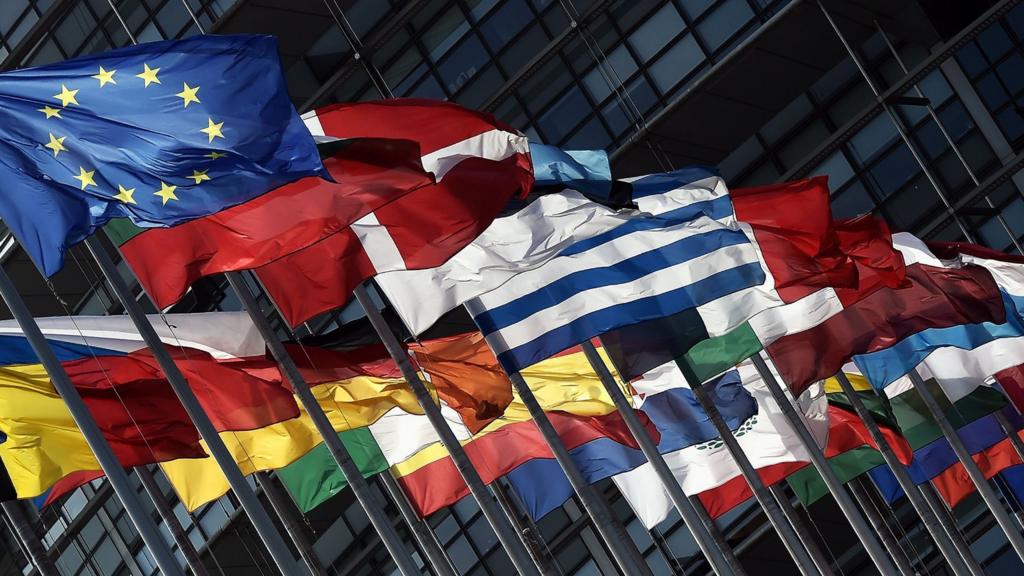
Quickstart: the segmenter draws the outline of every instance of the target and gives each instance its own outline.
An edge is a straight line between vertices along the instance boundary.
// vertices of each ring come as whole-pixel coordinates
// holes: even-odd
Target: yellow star
[[[50,142],[44,145],[44,146],[53,150],[55,159],[59,153],[59,152],[68,150],[64,147],[63,143],[66,137],[57,138],[51,133],[49,134]]]
[[[207,174],[208,170],[199,171],[194,169],[193,175],[187,177],[194,180],[196,185],[200,184],[203,181],[208,181],[212,179]]]
[[[157,74],[159,72],[160,68],[151,69],[146,62],[144,65],[144,71],[135,76],[145,81],[145,86],[143,87],[148,87],[151,83],[155,83],[160,84]]]
[[[117,84],[113,77],[116,72],[116,70],[107,71],[100,65],[98,74],[90,77],[99,80],[101,88],[108,83]]]
[[[193,88],[186,83],[184,83],[183,91],[176,94],[176,96],[183,99],[185,109],[191,102],[200,103],[197,93],[200,88],[199,86]]]
[[[72,103],[76,105],[80,105],[79,104],[76,99],[76,95],[79,90],[69,90],[66,86],[62,84],[62,89],[61,93],[54,96],[55,99],[61,100],[63,108],[67,106]]]
[[[178,200],[178,199],[174,192],[177,187],[169,185],[161,181],[161,189],[153,194],[161,197],[164,206],[170,200]]]
[[[125,189],[123,186],[119,185],[119,193],[113,197],[123,203],[130,204],[136,204],[133,198],[133,195],[135,191],[135,188],[129,189]]]
[[[81,182],[81,189],[85,190],[88,185],[96,186],[94,179],[95,170],[89,171],[86,170],[82,167],[80,167],[80,175],[73,177]]]
[[[212,119],[208,117],[208,127],[200,130],[201,132],[206,133],[209,137],[209,143],[213,141],[215,137],[225,138],[222,132],[222,129],[224,122],[214,123]]]
[[[54,117],[61,118],[59,109],[53,108],[49,106],[45,106],[37,111],[44,113],[47,119]]]
[[[212,160],[218,160],[216,159],[227,157],[227,155],[228,154],[214,151],[204,156],[211,159]]]

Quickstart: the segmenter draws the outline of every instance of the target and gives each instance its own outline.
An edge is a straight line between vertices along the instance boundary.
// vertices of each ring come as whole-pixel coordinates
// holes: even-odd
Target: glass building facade
[[[718,166],[732,187],[828,174],[837,218],[874,211],[898,229],[941,240],[968,239],[1014,253],[1024,239],[1024,10],[1016,1],[860,0],[823,2],[856,54],[849,55],[815,2],[788,0],[104,0],[3,0],[0,4],[0,66],[4,70],[39,65],[140,42],[208,33],[268,33],[278,36],[290,91],[300,111],[339,101],[375,100],[389,95],[444,99],[491,112],[536,140],[569,148],[607,148],[619,177],[701,163]],[[110,487],[98,480],[40,511],[23,506],[62,574],[150,576],[156,568]],[[284,515],[299,537],[295,550],[310,550],[325,574],[393,574],[397,571],[352,495],[346,490],[304,517],[285,505]],[[159,492],[212,574],[276,574],[276,570],[231,494],[188,514],[160,473],[154,470]],[[37,315],[121,313],[87,253],[75,248],[66,269],[45,284],[19,247],[6,234],[0,241],[0,261]],[[610,557],[577,501],[572,500],[536,523],[517,513],[521,528],[552,573],[564,575],[616,574]],[[428,520],[461,575],[503,575],[515,572],[473,499],[467,498]],[[681,520],[676,515],[648,533],[609,481],[598,485],[655,574],[703,574],[709,571]],[[796,573],[761,512],[749,503],[720,518],[719,525],[751,573]],[[960,528],[990,575],[1024,569],[975,495],[955,509]],[[875,571],[829,499],[810,507],[808,521],[820,545],[845,574],[871,574]],[[906,554],[930,575],[950,573],[906,505],[892,510],[876,499],[886,529],[902,540]],[[200,281],[175,311],[239,310],[240,304],[221,279]],[[2,575],[34,572],[8,525],[0,530]],[[307,323],[302,332],[322,332],[357,317],[346,308]],[[280,487],[270,475],[251,480],[265,498]],[[398,513],[377,479],[372,485],[398,525]],[[516,511],[515,497],[499,483],[495,493]],[[401,528],[409,549],[422,564],[416,542]],[[135,473],[131,475],[143,500],[148,498]]]

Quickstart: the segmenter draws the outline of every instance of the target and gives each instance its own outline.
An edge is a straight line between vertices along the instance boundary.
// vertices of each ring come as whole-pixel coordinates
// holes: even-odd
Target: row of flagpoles
[[[86,245],[185,409],[282,574],[301,574],[290,552],[201,403],[99,240],[86,238]],[[182,570],[131,486],[120,463],[52,348],[5,273],[0,269],[0,292],[85,438],[163,574],[182,574]],[[492,495],[403,347],[363,285],[356,284],[353,293],[389,353],[517,570],[523,574],[541,574],[549,571],[512,524],[509,514]],[[227,271],[227,279],[349,484],[402,574],[420,573],[412,558],[314,394],[299,367],[275,333],[242,272]],[[588,339],[581,344],[587,358],[704,555],[717,575],[746,573],[700,503],[685,494],[651,436],[633,410],[609,366]],[[705,388],[703,379],[685,362],[679,362],[680,369],[793,560],[803,574],[831,574],[832,567],[806,534],[800,518],[788,513],[789,501],[767,488]],[[650,569],[603,499],[585,478],[551,420],[519,371],[505,366],[510,381],[570,483],[619,569],[625,574],[648,574]],[[829,464],[804,420],[764,359],[757,352],[750,359],[874,564],[881,573],[913,573],[911,568],[883,544],[881,534],[873,528]],[[945,560],[956,574],[981,574],[979,566],[927,492],[916,487],[841,370],[837,379]],[[1024,558],[1024,538],[916,370],[907,373],[997,522],[1018,555]],[[436,573],[455,573],[450,562],[393,481],[392,497]],[[493,351],[515,352],[499,331],[485,333]],[[476,319],[481,313],[478,302],[467,302],[467,310]],[[204,572],[197,558],[185,557],[194,573]],[[383,78],[366,59],[361,60],[373,79]],[[357,51],[358,40],[343,24],[342,30]],[[42,559],[36,565],[42,574],[54,573]],[[303,553],[309,571],[323,570]],[[1019,441],[1016,431],[1007,428],[1008,437]],[[391,96],[385,84],[381,93]]]

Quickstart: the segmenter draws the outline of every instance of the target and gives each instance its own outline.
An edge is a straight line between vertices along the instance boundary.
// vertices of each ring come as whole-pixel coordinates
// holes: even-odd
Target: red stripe
[[[1019,412],[1024,413],[1024,364],[1018,366],[1009,368],[996,373],[994,377],[1015,407]]]
[[[996,284],[987,270],[974,266],[957,269],[938,268],[917,264],[907,267],[907,287],[896,289],[882,288],[858,301],[814,328],[781,338],[766,348],[784,379],[795,393],[799,394],[813,382],[832,376],[854,355],[880,350],[924,329],[948,327],[963,324],[986,322],[1001,323],[1005,321],[1005,310]]]
[[[192,283],[202,277],[221,272],[249,269],[268,263],[346,228],[357,219],[404,194],[433,182],[431,175],[424,173],[420,163],[419,150],[415,143],[369,139],[354,142],[324,164],[337,183],[333,183],[317,178],[306,178],[281,187],[238,206],[170,228],[155,228],[133,237],[121,247],[123,255],[160,309],[179,301]]]
[[[977,490],[967,475],[963,465],[958,462],[933,479],[934,486],[949,506],[954,507],[966,497]],[[1023,463],[1011,444],[1010,438],[1006,439],[979,453],[972,456],[986,478],[990,479],[1002,470]]]
[[[776,289],[784,302],[791,303],[826,286],[853,286],[856,282],[856,271],[852,263],[840,249],[838,239],[833,228],[827,177],[808,179],[760,187],[733,189],[730,194],[737,219],[750,225],[766,263],[774,278]]]
[[[326,135],[342,138],[370,137],[413,140],[419,143],[423,156],[474,136],[496,128],[514,133],[518,131],[487,113],[473,111],[451,103],[434,100],[410,98],[401,98],[380,101],[336,104],[317,109],[317,116]]]
[[[490,483],[530,459],[554,457],[531,420],[506,425],[498,430],[484,435],[466,444],[466,452],[485,483]],[[440,509],[453,504],[470,492],[449,457],[445,457],[430,463],[400,478],[400,482],[420,516],[424,517]],[[623,444],[636,448],[635,441],[618,413],[595,417],[576,416],[561,412],[549,412],[548,415],[569,450],[599,438],[611,438]],[[637,415],[643,418],[648,429],[657,439],[657,432],[643,413],[637,410]]]
[[[104,476],[103,472],[99,471],[78,471],[70,474],[58,481],[50,490],[46,495],[42,508],[47,507],[75,489],[87,483]]]
[[[958,242],[949,243],[947,242],[926,242],[927,246],[939,257],[945,259],[951,259],[955,258],[960,254],[965,254],[985,259],[989,259],[1013,263],[1024,264],[1024,256],[1019,256],[1011,255],[989,248],[974,244]]]
[[[742,476],[737,476],[724,484],[713,489],[699,493],[698,497],[712,518],[717,518],[727,513],[753,496],[750,486]],[[785,462],[758,469],[758,474],[766,486],[774,484],[784,479],[789,475],[807,466],[807,462]]]
[[[476,238],[493,220],[515,194],[533,186],[528,156],[516,155],[499,162],[476,158],[466,159],[450,170],[439,184],[421,188],[373,212],[396,243],[408,269],[421,269],[439,266]],[[260,279],[279,307],[288,323],[294,326],[319,314],[346,304],[355,286],[381,271],[374,268],[356,235],[349,228],[307,248],[257,269]]]

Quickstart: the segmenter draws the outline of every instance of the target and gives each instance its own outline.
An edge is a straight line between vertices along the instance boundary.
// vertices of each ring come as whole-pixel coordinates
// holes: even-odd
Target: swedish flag
[[[150,43],[42,67],[0,74],[0,215],[47,277],[61,269],[64,252],[112,218],[126,217],[143,227],[170,226],[239,204],[301,177],[324,174],[315,144],[288,98],[274,38],[263,36],[197,36],[185,40]]]

